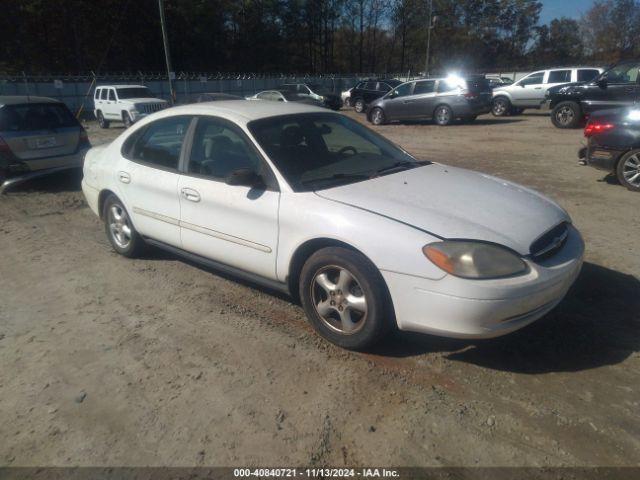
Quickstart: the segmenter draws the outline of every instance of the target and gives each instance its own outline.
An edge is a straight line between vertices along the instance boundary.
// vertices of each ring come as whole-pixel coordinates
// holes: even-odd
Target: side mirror
[[[252,188],[257,187],[264,187],[264,182],[262,177],[250,169],[242,168],[244,169],[238,169],[233,171],[226,177],[225,182],[227,185],[236,186],[244,186]]]
[[[392,99],[393,98],[394,98],[398,96],[398,94],[397,90],[392,90],[388,95],[388,97]]]

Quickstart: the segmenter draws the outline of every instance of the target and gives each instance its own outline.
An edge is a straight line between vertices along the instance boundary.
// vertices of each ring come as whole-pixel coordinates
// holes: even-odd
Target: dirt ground
[[[79,175],[54,177],[27,185],[0,199],[0,466],[84,465],[263,466],[349,465],[440,466],[613,466],[640,465],[640,195],[627,191],[594,169],[577,165],[576,153],[583,133],[553,129],[547,116],[539,112],[504,119],[482,116],[476,124],[440,128],[429,124],[389,125],[377,130],[419,157],[490,173],[536,188],[555,199],[568,210],[587,243],[586,265],[566,300],[544,319],[513,335],[488,341],[460,341],[400,333],[369,354],[350,353],[331,346],[311,332],[301,309],[284,298],[156,251],[142,260],[128,260],[113,253],[97,218],[88,209],[79,190]],[[103,131],[89,123],[91,142],[99,144],[122,132],[121,127]]]

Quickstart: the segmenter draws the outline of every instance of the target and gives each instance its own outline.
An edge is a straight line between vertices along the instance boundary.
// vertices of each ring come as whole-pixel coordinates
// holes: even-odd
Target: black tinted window
[[[79,125],[72,113],[63,104],[25,104],[23,105],[8,105],[0,108],[0,131],[32,131],[53,129],[71,127],[75,127]]]
[[[394,89],[394,97],[400,97],[405,96],[411,94],[411,91],[413,87],[414,83],[413,82],[411,83],[406,83],[401,85]]]
[[[435,81],[419,81],[421,82],[417,82],[414,88],[413,94],[416,95],[420,94],[433,93],[435,89]]]
[[[144,87],[127,87],[125,88],[118,88],[118,96],[120,99],[141,98],[154,98],[151,92],[148,88]]]
[[[100,99],[102,100],[106,100],[107,98],[107,89],[102,89]]]
[[[598,75],[599,75],[599,71],[594,69],[586,69],[582,70],[578,70],[577,81],[582,82],[588,82],[592,80]]]
[[[379,82],[378,85],[378,90],[386,93],[387,92],[392,88],[387,84],[382,82]]]
[[[251,146],[243,135],[225,122],[214,118],[200,118],[196,128],[193,141],[188,168],[188,172],[217,179],[225,179],[232,171],[240,169],[249,169],[260,174],[260,160],[257,153]]]
[[[375,82],[367,82],[364,87],[364,89],[369,90],[376,90],[377,83]]]
[[[130,154],[131,159],[140,161],[162,167],[172,169],[177,169],[182,146],[191,118],[192,117],[176,116],[155,121],[147,126],[137,139]]]
[[[115,91],[113,89],[109,89],[108,92],[108,100],[113,101],[117,100],[116,99],[115,95]]]
[[[557,71],[551,71],[549,74],[548,83],[567,83],[571,81],[571,70],[559,70]]]

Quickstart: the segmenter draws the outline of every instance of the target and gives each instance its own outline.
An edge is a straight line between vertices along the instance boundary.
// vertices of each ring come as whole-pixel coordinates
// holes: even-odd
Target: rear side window
[[[416,83],[414,89],[413,94],[416,95],[422,94],[433,93],[435,89],[435,81],[421,81]]]
[[[137,132],[132,135],[138,135],[135,140],[132,148],[125,141],[124,152],[129,147],[128,157],[133,160],[141,162],[164,169],[177,170],[181,151],[185,136],[192,117],[184,116],[176,116],[155,121],[150,124],[140,133]]]
[[[548,83],[566,83],[571,82],[571,70],[558,70],[556,71],[551,71],[549,74]]]
[[[106,100],[107,98],[107,89],[102,89],[100,99],[102,100]]]
[[[8,105],[0,108],[0,131],[30,131],[47,130],[61,128],[76,127],[80,124],[64,104],[25,104],[23,105]]]
[[[364,87],[364,89],[369,90],[376,90],[377,83],[375,82],[367,82]]]
[[[577,81],[582,82],[588,82],[592,80],[597,76],[599,75],[599,71],[594,69],[578,69]]]

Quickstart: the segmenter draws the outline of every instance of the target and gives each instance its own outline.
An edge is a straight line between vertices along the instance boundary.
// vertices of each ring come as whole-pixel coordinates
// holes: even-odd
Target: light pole
[[[175,100],[175,91],[174,91],[172,75],[173,75],[171,64],[170,52],[166,28],[165,19],[164,9],[163,4],[163,0],[158,0],[158,4],[160,13],[161,26],[162,32],[164,49],[168,78],[170,94],[170,104],[173,105]]]
[[[430,45],[431,31],[433,27],[432,12],[433,0],[429,0],[429,19],[428,28],[427,45],[426,49],[425,72],[425,76],[429,78],[430,58]]]

